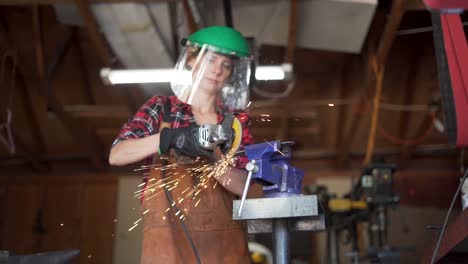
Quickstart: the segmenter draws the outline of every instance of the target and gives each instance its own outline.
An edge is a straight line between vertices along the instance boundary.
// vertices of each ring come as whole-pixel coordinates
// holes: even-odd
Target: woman
[[[227,114],[233,113],[242,125],[241,147],[252,142],[249,117],[241,110],[247,106],[250,58],[250,52],[246,41],[239,32],[227,27],[209,27],[192,34],[184,43],[184,48],[175,67],[176,77],[170,84],[176,96],[155,96],[143,105],[133,118],[124,125],[110,152],[109,161],[112,165],[125,165],[146,159],[154,163],[156,154],[168,155],[173,163],[180,160],[180,156],[189,158],[196,161],[188,165],[179,164],[166,170],[150,170],[142,206],[144,217],[144,236],[141,263],[249,263],[246,234],[241,223],[232,221],[232,200],[242,193],[246,178],[246,173],[240,160],[234,167],[223,155],[231,150],[221,144],[213,149],[203,148],[198,142],[194,132],[202,125],[217,125],[227,120]]]

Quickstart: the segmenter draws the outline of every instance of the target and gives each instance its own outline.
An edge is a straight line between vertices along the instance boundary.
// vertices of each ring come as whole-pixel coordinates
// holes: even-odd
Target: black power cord
[[[457,198],[460,191],[468,174],[468,170],[466,170],[460,182],[457,190],[454,196],[453,197],[442,227],[441,231],[438,238],[437,243],[432,256],[430,264],[434,264],[435,263],[435,259],[436,259],[443,235],[447,226],[449,217],[454,206],[456,199]]]
[[[184,219],[180,219],[179,222],[185,235],[191,246],[193,252],[195,256],[197,263],[197,264],[201,264],[201,262],[199,254],[194,242],[190,234]],[[181,210],[177,207],[177,206],[169,190],[169,186],[165,186],[165,193],[168,200],[171,206],[171,208],[176,210],[176,212]],[[164,169],[162,172],[162,178],[164,179],[166,175]],[[167,165],[167,161],[165,161],[165,165]]]

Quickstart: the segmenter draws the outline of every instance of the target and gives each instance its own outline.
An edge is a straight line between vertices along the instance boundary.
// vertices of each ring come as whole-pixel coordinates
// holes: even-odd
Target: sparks
[[[285,156],[285,154],[275,147],[275,151],[277,151],[283,156]],[[271,146],[274,147],[273,145],[264,139],[265,142]]]
[[[165,213],[169,213],[173,209],[171,214],[184,221],[190,211],[186,208],[177,209],[177,205],[183,204],[184,201],[195,202],[194,206],[197,207],[201,201],[200,195],[202,191],[208,189],[208,187],[216,188],[219,182],[215,180],[230,170],[230,166],[235,164],[236,159],[233,154],[231,155],[222,156],[220,160],[213,164],[209,164],[205,162],[198,163],[198,166],[188,167],[177,167],[177,164],[173,164],[164,166],[159,165],[145,166],[138,169],[149,169],[161,171],[165,171],[165,178],[151,178],[145,183],[138,185],[139,190],[134,193],[136,197],[148,200],[153,198],[163,192],[171,190],[173,195],[177,195],[180,197],[173,197],[174,201],[170,203],[169,207],[165,209]],[[187,187],[182,180],[185,178],[196,178],[197,185]],[[180,191],[172,191],[180,186],[184,186],[184,189]],[[229,179],[224,179],[224,184],[228,184],[232,181]],[[130,230],[133,230],[141,220],[140,218]],[[143,215],[150,211],[146,210]],[[170,218],[172,222],[175,219]],[[179,170],[171,170],[177,168]]]
[[[135,225],[131,227],[128,231],[130,232],[131,231],[139,225],[137,224],[135,224]]]

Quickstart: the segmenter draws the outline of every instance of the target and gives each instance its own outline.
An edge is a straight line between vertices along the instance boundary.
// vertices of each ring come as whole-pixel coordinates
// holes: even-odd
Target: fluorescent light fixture
[[[292,71],[292,65],[290,64],[284,64],[280,65],[264,66],[259,66],[256,68],[255,77],[258,80],[262,80],[266,81],[271,80],[281,80],[285,79],[286,75],[291,73]]]
[[[174,73],[173,69],[144,69],[122,70],[112,70],[108,68],[101,69],[101,77],[107,82],[111,84],[121,84],[144,83],[162,83],[171,82],[172,78],[174,78]]]
[[[100,73],[105,82],[112,85],[119,84],[153,83],[169,83],[174,78],[185,78],[188,82],[191,78],[189,71],[181,76],[179,71],[179,75],[175,76],[175,71],[172,69],[141,69],[119,70],[113,70],[109,68],[103,68]],[[265,81],[272,80],[283,80],[292,73],[292,64],[281,64],[283,65],[267,66],[257,66],[255,75],[256,79]]]

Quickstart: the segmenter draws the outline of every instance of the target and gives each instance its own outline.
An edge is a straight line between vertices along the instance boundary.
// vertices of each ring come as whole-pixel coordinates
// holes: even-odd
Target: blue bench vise
[[[324,216],[321,212],[319,203],[316,195],[302,195],[302,182],[305,172],[291,165],[291,148],[293,142],[270,141],[246,146],[245,153],[249,161],[246,167],[248,174],[241,201],[236,199],[233,203],[233,220],[247,220],[248,233],[269,233],[273,231],[275,259],[275,264],[289,264],[289,231],[320,231],[325,230],[325,221]],[[263,186],[263,198],[251,199],[246,199],[249,188],[252,182]]]

